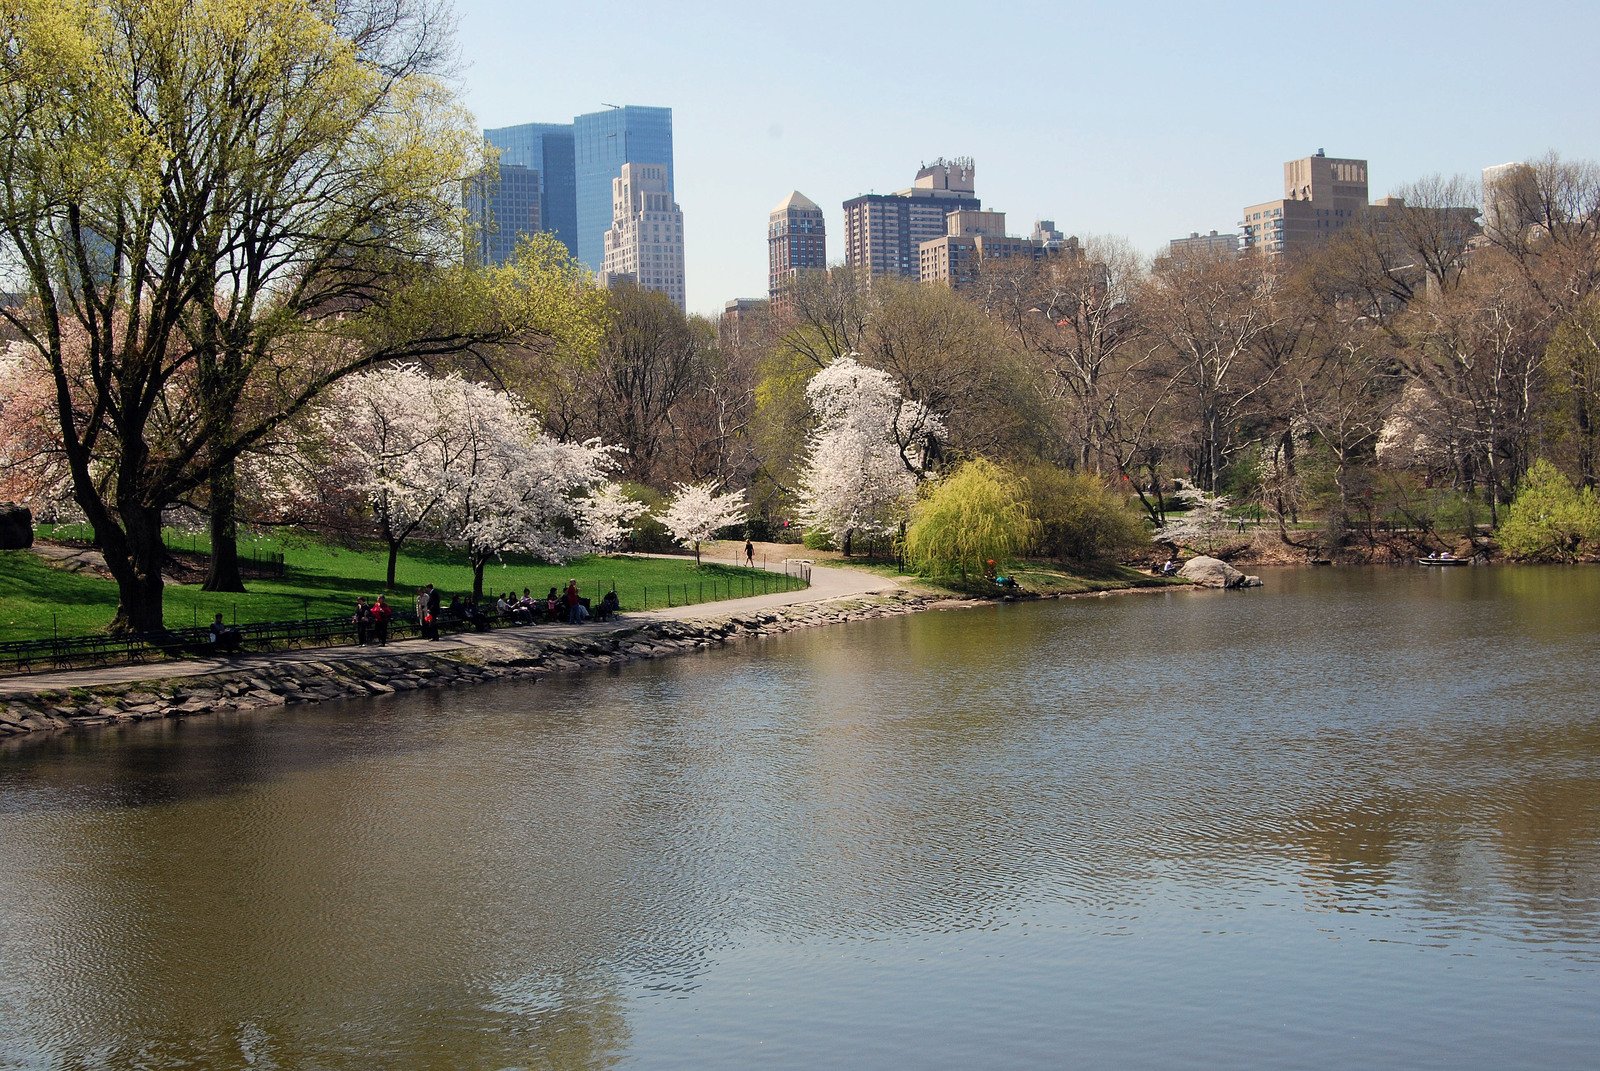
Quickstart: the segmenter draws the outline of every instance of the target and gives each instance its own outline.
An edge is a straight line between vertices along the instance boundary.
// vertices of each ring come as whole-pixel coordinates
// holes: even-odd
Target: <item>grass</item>
[[[382,592],[387,556],[380,549],[348,549],[291,539],[282,543],[287,572],[282,579],[248,579],[246,594],[202,592],[198,584],[168,584],[163,603],[168,627],[204,626],[218,611],[232,624],[333,617],[349,613],[356,595],[374,596]],[[485,572],[485,597],[529,587],[537,597],[576,578],[584,596],[596,598],[615,587],[624,611],[661,608],[797,588],[803,584],[783,575],[723,564],[695,567],[693,560],[592,556],[559,566],[509,555],[504,565],[492,562]],[[115,613],[118,593],[114,581],[52,567],[28,551],[0,551],[0,642],[103,632]],[[417,588],[431,581],[448,601],[451,594],[471,592],[471,569],[450,548],[422,545],[406,547],[399,560],[391,602],[406,611]]]

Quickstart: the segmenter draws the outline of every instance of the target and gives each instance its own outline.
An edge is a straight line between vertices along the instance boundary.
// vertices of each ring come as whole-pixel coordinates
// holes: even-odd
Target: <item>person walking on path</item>
[[[748,567],[753,567],[754,551],[753,542],[747,538],[744,549]]]
[[[378,646],[386,646],[388,642],[389,626],[392,612],[386,601],[385,596],[379,595],[370,610],[369,614],[377,641]]]
[[[364,597],[357,597],[352,622],[355,626],[358,645],[363,647],[368,644],[371,632],[372,623],[369,607]]]

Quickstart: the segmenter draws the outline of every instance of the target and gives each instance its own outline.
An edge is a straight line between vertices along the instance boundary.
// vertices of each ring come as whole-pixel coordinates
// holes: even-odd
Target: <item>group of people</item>
[[[608,620],[621,607],[616,591],[607,592],[596,607],[580,594],[576,579],[570,579],[564,591],[552,586],[545,598],[536,598],[526,586],[519,599],[513,591],[503,594],[494,602],[494,614],[501,620],[523,625],[545,622],[580,624],[592,618],[598,621]],[[490,624],[489,614],[471,597],[455,596],[442,608],[440,592],[430,583],[417,591],[414,606],[419,633],[425,640],[438,640],[441,620],[453,619],[465,622],[477,631],[486,631]],[[386,646],[394,613],[382,594],[370,602],[365,597],[357,598],[352,619],[360,646],[375,645]],[[221,625],[220,614],[213,632]]]
[[[576,579],[570,579],[564,591],[552,586],[544,598],[535,598],[526,586],[518,599],[513,591],[503,595],[496,601],[496,611],[501,618],[522,625],[533,624],[541,621],[580,624],[592,618],[598,621],[606,620],[619,609],[619,599],[614,591],[608,592],[595,607],[589,598],[581,596]]]
[[[352,619],[356,629],[358,645],[366,646],[374,642],[379,646],[386,646],[388,642],[390,623],[393,617],[393,612],[384,595],[379,594],[370,605],[365,597],[358,597]]]

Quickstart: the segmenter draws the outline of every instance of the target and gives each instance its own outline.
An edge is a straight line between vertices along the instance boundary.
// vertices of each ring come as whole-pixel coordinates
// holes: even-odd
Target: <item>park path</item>
[[[397,640],[383,649],[388,654],[402,654],[409,650],[432,653],[461,649],[517,651],[549,639],[577,634],[605,635],[656,620],[692,620],[734,613],[757,612],[790,605],[819,603],[898,588],[896,579],[857,570],[813,564],[809,588],[658,610],[627,612],[610,623],[577,626],[549,624],[504,628],[485,633],[458,633],[433,641],[418,639]],[[374,649],[347,645],[265,654],[242,654],[227,658],[201,658],[123,666],[113,666],[0,678],[0,698],[73,688],[92,688],[205,675],[223,670],[238,671],[288,664],[323,663],[370,657]],[[771,563],[781,572],[782,559]],[[743,559],[741,544],[737,547],[739,560]],[[733,560],[724,555],[709,560]],[[797,548],[775,544],[791,552]]]

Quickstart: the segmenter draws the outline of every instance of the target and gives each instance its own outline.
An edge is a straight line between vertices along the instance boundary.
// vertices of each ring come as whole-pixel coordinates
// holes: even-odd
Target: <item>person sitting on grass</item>
[[[228,627],[224,622],[223,616],[219,611],[210,625],[209,631],[211,643],[218,652],[233,653],[239,651],[242,638],[238,629]]]

